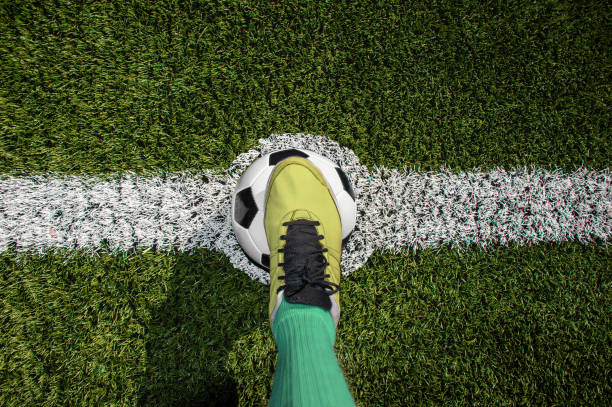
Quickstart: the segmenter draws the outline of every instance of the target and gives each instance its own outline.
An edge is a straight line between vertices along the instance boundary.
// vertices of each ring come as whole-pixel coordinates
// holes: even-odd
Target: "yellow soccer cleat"
[[[278,308],[283,300],[291,302],[319,306],[329,311],[336,326],[340,315],[339,293],[342,234],[340,216],[330,189],[324,177],[313,163],[301,157],[289,157],[278,163],[270,176],[266,192],[264,221],[267,240],[270,250],[270,291],[269,314],[272,326]]]

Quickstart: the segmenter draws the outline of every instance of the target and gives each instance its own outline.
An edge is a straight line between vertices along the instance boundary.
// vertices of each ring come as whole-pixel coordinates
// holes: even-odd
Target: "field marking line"
[[[363,265],[375,250],[417,250],[446,244],[457,247],[538,243],[576,240],[584,243],[599,239],[607,243],[612,230],[612,178],[609,169],[596,171],[579,169],[571,173],[534,168],[497,169],[456,173],[443,168],[437,172],[421,172],[378,167],[371,170],[361,164],[354,152],[325,137],[302,134],[277,134],[261,140],[258,146],[238,156],[227,170],[136,175],[132,174],[106,178],[50,175],[0,178],[0,250],[30,251],[42,253],[59,249],[76,249],[94,253],[102,249],[117,253],[144,249],[189,251],[201,247],[224,252],[234,266],[256,280],[268,283],[268,273],[251,264],[240,249],[231,228],[231,194],[241,174],[257,158],[274,151],[289,148],[302,148],[324,155],[339,164],[351,180],[356,194],[358,215],[356,228],[348,243],[342,259],[343,274],[347,275]]]

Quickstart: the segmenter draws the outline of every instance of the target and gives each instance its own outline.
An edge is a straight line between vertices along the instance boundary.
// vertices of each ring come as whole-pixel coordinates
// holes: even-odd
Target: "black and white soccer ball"
[[[288,149],[274,152],[259,158],[250,165],[239,180],[232,196],[232,226],[237,239],[248,258],[254,263],[262,268],[268,270],[270,265],[270,252],[266,237],[264,223],[265,196],[269,178],[275,166],[284,159],[293,156],[304,157],[313,163],[320,171],[325,178],[332,191],[332,195],[339,211],[341,220],[343,244],[348,240],[356,224],[356,206],[355,195],[348,177],[339,166],[327,158],[313,152],[301,149]]]

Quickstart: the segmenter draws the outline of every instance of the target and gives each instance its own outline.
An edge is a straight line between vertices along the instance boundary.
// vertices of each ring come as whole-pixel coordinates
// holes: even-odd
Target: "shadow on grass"
[[[227,367],[226,360],[235,340],[247,334],[265,321],[266,317],[265,307],[268,287],[252,280],[232,266],[223,255],[202,250],[191,254],[179,254],[172,275],[167,282],[166,290],[167,298],[151,318],[146,331],[146,371],[139,404],[160,406],[169,405],[194,406],[238,405],[237,385]]]

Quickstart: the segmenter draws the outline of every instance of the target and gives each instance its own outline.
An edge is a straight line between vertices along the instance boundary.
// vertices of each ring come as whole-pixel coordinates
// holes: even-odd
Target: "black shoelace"
[[[278,264],[284,268],[285,275],[277,278],[285,281],[285,285],[278,288],[277,292],[284,289],[286,296],[292,296],[308,285],[330,296],[339,291],[339,285],[324,280],[331,275],[323,273],[329,263],[323,254],[329,250],[322,248],[319,242],[324,236],[318,235],[315,226],[319,225],[319,221],[297,220],[283,223],[283,225],[288,227],[286,235],[279,237],[286,241],[285,248],[277,250],[284,255],[284,262]]]

